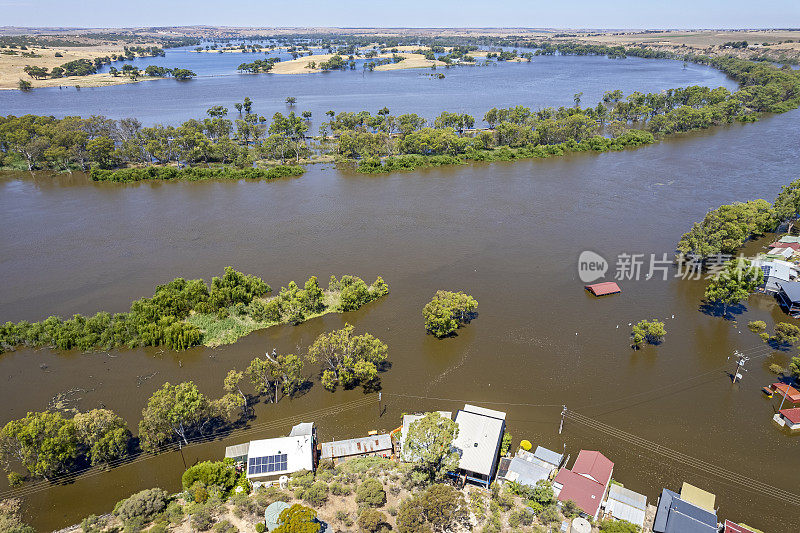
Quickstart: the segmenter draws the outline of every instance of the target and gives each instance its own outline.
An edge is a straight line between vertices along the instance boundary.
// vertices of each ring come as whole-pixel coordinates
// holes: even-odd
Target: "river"
[[[613,476],[654,503],[662,486],[677,490],[684,480],[716,493],[720,516],[773,532],[794,531],[800,512],[783,501],[568,421],[562,436],[557,433],[561,406],[707,462],[797,493],[798,440],[781,434],[771,423],[772,405],[758,390],[774,378],[766,369],[772,363],[787,365],[791,352],[769,351],[746,327],[747,321],[786,319],[772,299],[753,295],[744,314],[729,322],[699,311],[704,281],[669,280],[621,281],[622,294],[599,299],[588,296],[576,274],[580,251],[593,249],[614,263],[618,253],[671,254],[680,235],[709,209],[724,203],[761,197],[772,200],[783,185],[797,177],[800,112],[795,111],[755,123],[719,128],[620,153],[580,154],[546,160],[470,165],[368,177],[314,164],[303,177],[269,182],[224,182],[97,184],[80,175],[7,174],[0,178],[0,320],[40,319],[48,315],[127,310],[131,300],[152,294],[154,286],[176,276],[210,278],[228,265],[260,275],[275,288],[308,276],[353,273],[370,281],[381,274],[392,293],[358,311],[254,333],[234,345],[175,353],[155,348],[85,354],[23,349],[0,356],[0,423],[46,407],[54,396],[69,390],[70,405],[84,409],[105,406],[121,414],[135,429],[148,396],[165,381],[194,380],[208,395],[221,396],[224,374],[268,350],[302,353],[318,334],[350,323],[388,343],[392,368],[382,376],[384,413],[359,390],[327,393],[317,384],[303,397],[258,406],[254,429],[183,449],[186,462],[221,457],[225,444],[286,434],[294,419],[316,421],[322,439],[341,438],[398,427],[403,412],[437,409],[457,410],[467,401],[506,411],[515,442],[522,438],[575,455],[581,449],[598,449],[616,463]],[[566,105],[580,89],[588,102],[610,88],[649,90],[679,85],[674,76],[688,76],[678,62],[560,57],[595,66],[549,85],[540,79],[542,93],[505,86],[515,97],[483,87],[460,87],[468,102],[442,96],[435,105],[418,91],[414,72],[371,73],[386,88],[351,102],[335,91],[318,95],[320,111],[339,99],[342,109],[440,110],[455,102],[474,113],[495,105]],[[92,513],[108,512],[121,498],[150,485],[177,491],[184,462],[177,452],[146,459],[107,472],[25,493],[27,518],[39,529],[59,528]],[[176,85],[169,81],[76,92],[62,100],[58,89],[33,92],[42,108],[24,106],[21,94],[0,94],[0,106],[11,103],[30,112],[134,114],[148,120],[180,121],[214,103],[228,77]],[[420,310],[437,289],[465,290],[479,300],[479,316],[453,338],[438,340],[424,334]],[[628,324],[644,318],[663,318],[668,334],[662,346],[631,351]],[[448,70],[445,82],[478,74],[539,67],[535,64]],[[752,357],[743,381],[732,386],[730,356],[736,348]],[[624,72],[631,64],[670,71],[650,84]],[[301,103],[325,85],[307,76],[292,91]],[[255,90],[256,76],[238,80],[240,92],[268,105]],[[377,74],[409,76],[409,84],[393,88]],[[343,72],[320,78],[348,83],[346,74],[361,81],[361,73]],[[175,105],[151,99],[163,89]],[[338,414],[303,414],[340,406]],[[434,87],[438,81],[424,79],[418,87]],[[590,88],[601,77],[606,88]]]

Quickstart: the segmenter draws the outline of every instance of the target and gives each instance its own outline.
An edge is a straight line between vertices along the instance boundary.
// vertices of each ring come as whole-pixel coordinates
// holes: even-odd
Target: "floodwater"
[[[785,319],[772,298],[752,296],[734,322],[700,312],[704,281],[676,280],[671,266],[668,280],[620,281],[622,294],[597,300],[587,295],[577,275],[577,258],[582,250],[593,250],[610,260],[612,276],[618,253],[671,254],[680,235],[709,209],[724,203],[761,197],[771,200],[795,175],[800,162],[798,110],[754,123],[688,135],[637,150],[597,155],[581,154],[547,160],[469,165],[372,177],[312,165],[304,177],[270,182],[225,182],[98,184],[79,176],[9,174],[0,179],[0,320],[35,320],[49,315],[126,310],[133,299],[152,294],[154,286],[176,276],[210,278],[228,265],[260,275],[275,288],[309,276],[351,273],[370,280],[383,275],[392,293],[356,312],[322,317],[299,326],[270,328],[218,349],[200,347],[181,353],[149,349],[88,353],[21,350],[0,356],[0,423],[46,407],[57,396],[80,410],[102,406],[115,410],[135,428],[148,396],[165,381],[194,380],[207,395],[221,396],[224,374],[268,350],[302,353],[317,335],[348,323],[387,342],[392,368],[382,376],[383,402],[358,390],[327,393],[317,383],[302,397],[259,406],[251,428],[214,441],[149,458],[60,485],[39,484],[23,490],[29,520],[40,530],[62,527],[92,513],[101,514],[132,492],[155,485],[177,491],[184,463],[220,457],[228,444],[286,434],[294,422],[316,421],[322,439],[343,438],[398,427],[403,412],[439,409],[458,410],[466,401],[506,411],[513,436],[575,455],[581,449],[599,449],[616,463],[613,477],[654,502],[662,486],[677,490],[684,480],[716,493],[720,516],[774,532],[795,530],[800,509],[750,485],[715,476],[567,420],[562,436],[557,433],[561,406],[714,465],[797,494],[800,440],[781,434],[771,422],[774,404],[760,396],[759,388],[775,379],[766,369],[772,362],[786,366],[793,352],[772,352],[745,328],[747,321]],[[479,316],[453,338],[438,340],[424,334],[420,310],[437,289],[465,290],[479,300]],[[668,333],[663,345],[634,352],[629,347],[629,323],[652,317],[664,319]],[[737,349],[751,356],[742,382],[732,386],[730,355]],[[536,107],[564,97],[547,92],[513,102]],[[164,102],[149,102],[143,112],[177,113]],[[482,110],[508,96],[480,92]],[[619,74],[610,88],[635,83]],[[145,90],[145,84],[105,90]],[[12,494],[2,480],[1,495]],[[676,86],[672,77],[659,85]]]
[[[440,68],[434,72],[446,75],[444,79],[432,78],[430,69],[411,69],[381,72],[368,72],[361,69],[310,74],[237,74],[236,66],[265,56],[257,54],[209,54],[180,50],[168,50],[164,58],[139,58],[132,63],[143,69],[150,64],[168,67],[184,66],[195,71],[199,77],[185,82],[168,79],[147,80],[139,83],[97,88],[44,88],[25,93],[18,91],[0,91],[0,114],[104,115],[111,118],[136,117],[148,126],[155,123],[174,124],[192,118],[202,118],[211,106],[221,104],[229,108],[232,116],[237,115],[233,105],[249,96],[253,101],[253,112],[269,118],[276,112],[287,113],[286,96],[297,97],[295,112],[312,111],[313,128],[328,118],[323,115],[330,109],[336,112],[369,110],[373,114],[386,105],[394,115],[413,113],[432,119],[444,110],[473,114],[479,121],[489,108],[523,105],[536,109],[549,106],[572,106],[574,93],[583,92],[582,105],[596,105],[605,90],[621,89],[627,94],[635,90],[656,92],[671,88],[691,85],[736,88],[736,84],[720,72],[702,65],[689,65],[684,69],[680,61],[634,59],[616,60],[591,56],[539,56],[531,62]]]

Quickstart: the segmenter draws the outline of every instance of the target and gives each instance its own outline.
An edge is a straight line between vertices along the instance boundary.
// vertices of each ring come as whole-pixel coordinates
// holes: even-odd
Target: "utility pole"
[[[378,408],[379,418],[382,416],[381,403],[382,396],[382,392],[378,392]]]
[[[567,412],[567,409],[565,405],[562,405],[561,419],[559,429],[559,435],[562,434],[564,419]]]
[[[179,440],[179,449],[182,459],[184,467],[184,471],[185,470],[188,468],[186,464],[185,458],[182,449],[182,444]]]
[[[742,379],[742,374],[740,373],[740,369],[744,371],[743,367],[750,358],[745,356],[736,350],[733,355],[738,357],[737,362],[737,366],[733,378],[734,385],[738,379]]]

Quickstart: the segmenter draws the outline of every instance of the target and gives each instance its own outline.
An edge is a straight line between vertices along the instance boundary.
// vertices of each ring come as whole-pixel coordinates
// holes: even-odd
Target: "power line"
[[[349,410],[369,405],[372,401],[372,397],[367,396],[343,404],[310,411],[259,424],[255,424],[241,431],[228,432],[220,431],[205,435],[200,435],[187,439],[188,444],[183,444],[181,448],[188,448],[212,442],[215,436],[227,434],[235,434],[240,437],[256,432],[261,432],[282,427],[310,417],[322,417],[331,416]],[[59,477],[51,481],[42,481],[27,485],[19,489],[12,489],[0,494],[0,500],[11,497],[22,497],[53,488],[56,484],[70,483],[99,475],[107,472],[108,468],[132,465],[153,459],[158,456],[178,449],[178,445],[174,443],[165,448],[161,453],[155,454],[143,453],[132,459],[123,458],[112,461],[101,467],[89,467]]]
[[[800,505],[800,495],[790,492],[738,473],[731,471],[671,449],[659,444],[637,436],[583,415],[574,411],[567,411],[566,417],[570,420],[576,422],[596,431],[604,433],[651,452],[661,455],[670,459],[706,473],[736,484],[750,491],[778,498],[786,502],[796,505]]]

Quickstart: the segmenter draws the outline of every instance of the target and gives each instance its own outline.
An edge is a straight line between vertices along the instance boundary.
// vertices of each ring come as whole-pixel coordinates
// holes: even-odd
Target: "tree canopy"
[[[422,312],[425,323],[425,327],[428,332],[439,338],[451,335],[461,326],[465,324],[474,317],[474,312],[479,304],[473,297],[462,292],[455,292],[439,290],[429,303],[425,305]]]
[[[459,462],[459,455],[452,445],[453,441],[458,435],[459,428],[455,421],[441,415],[437,412],[432,412],[411,423],[408,435],[404,436],[403,454],[406,459],[412,462],[412,479],[419,484],[426,484],[440,482],[446,479],[448,473],[457,471]]]

